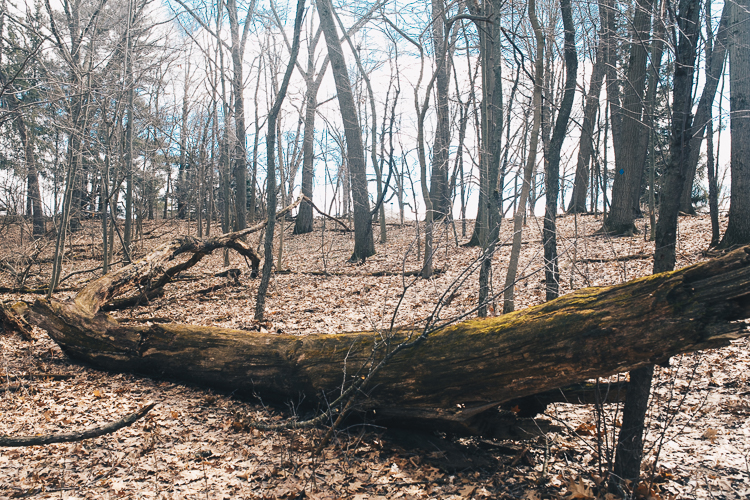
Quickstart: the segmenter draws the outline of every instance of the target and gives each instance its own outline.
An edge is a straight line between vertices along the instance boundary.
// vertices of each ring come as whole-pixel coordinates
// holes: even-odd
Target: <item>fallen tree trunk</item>
[[[627,371],[648,364],[661,364],[677,354],[726,345],[730,341],[750,334],[743,319],[750,317],[750,246],[713,260],[673,272],[653,275],[616,286],[583,289],[535,307],[494,318],[470,320],[439,329],[411,348],[401,350],[378,373],[358,402],[358,409],[385,423],[409,424],[492,436],[500,414],[498,404],[589,379]],[[354,381],[362,378],[387,352],[420,336],[422,332],[398,331],[387,337],[375,332],[289,336],[183,324],[136,325],[119,323],[100,308],[127,284],[150,277],[149,265],[167,260],[180,247],[174,241],[132,265],[89,284],[71,301],[37,299],[30,315],[73,358],[107,370],[136,372],[186,381],[247,395],[257,394],[270,401],[304,400],[324,405]],[[192,240],[187,247],[196,252],[209,251],[210,245]]]

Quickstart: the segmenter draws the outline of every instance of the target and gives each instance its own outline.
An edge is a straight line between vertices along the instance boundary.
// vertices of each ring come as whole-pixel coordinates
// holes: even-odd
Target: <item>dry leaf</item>
[[[568,500],[579,499],[591,499],[596,498],[592,490],[589,486],[585,484],[582,478],[579,478],[577,481],[572,479],[569,482],[567,486],[568,490],[568,494],[564,497]]]
[[[542,500],[542,497],[540,492],[536,490],[527,490],[522,498],[522,500]]]
[[[714,443],[719,434],[718,430],[710,428],[707,428],[704,432],[701,437],[704,439],[707,439]]]
[[[594,424],[585,422],[578,426],[574,431],[579,435],[594,436],[596,428]]]
[[[652,489],[650,489],[648,483],[639,483],[636,489],[634,497],[639,500],[662,500],[661,496],[657,492]]]
[[[475,485],[469,485],[463,487],[459,489],[459,495],[463,498],[469,498],[473,495],[477,488],[477,486]]]

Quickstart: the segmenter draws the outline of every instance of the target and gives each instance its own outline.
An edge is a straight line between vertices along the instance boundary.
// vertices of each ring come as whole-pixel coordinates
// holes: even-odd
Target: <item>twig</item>
[[[18,288],[14,287],[0,287],[0,293],[23,294],[46,294],[48,290],[48,286],[42,286],[44,287],[32,288],[22,287]],[[76,291],[80,290],[80,287],[67,287],[65,288],[56,288],[56,292],[65,292]]]
[[[653,254],[643,253],[636,253],[638,254],[624,255],[607,258],[585,258],[579,259],[579,262],[590,263],[622,262],[634,260],[645,260],[653,258]]]
[[[314,209],[325,218],[329,219],[337,223],[343,227],[345,231],[350,232],[352,231],[348,226],[339,219],[332,216],[322,211],[307,197],[303,195],[302,199],[311,205],[313,209]]]
[[[88,273],[92,273],[101,269],[102,269],[102,265],[94,268],[81,270],[72,272],[60,280],[58,284],[63,282],[72,277],[79,274]],[[111,266],[117,265],[123,262],[122,260],[116,262],[108,264]]]
[[[28,388],[30,387],[30,384],[18,382],[17,383],[9,384],[5,386],[0,387],[0,392],[13,392],[17,391],[21,389]]]
[[[112,433],[122,428],[132,424],[147,414],[157,403],[153,402],[135,412],[115,422],[103,426],[93,427],[80,432],[57,434],[53,434],[38,436],[22,436],[18,437],[6,436],[0,436],[0,446],[13,447],[44,445],[53,443],[72,442],[98,437],[107,434]]]
[[[12,375],[0,374],[0,378],[1,378],[13,381],[21,379],[21,380],[36,379],[44,379],[59,380],[70,379],[76,376],[73,374],[65,374],[43,373],[31,373],[23,375]]]

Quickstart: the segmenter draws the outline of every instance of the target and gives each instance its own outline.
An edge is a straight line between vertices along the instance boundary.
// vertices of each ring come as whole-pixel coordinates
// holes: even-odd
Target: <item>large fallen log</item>
[[[449,430],[493,435],[498,404],[589,379],[627,371],[648,364],[660,364],[677,354],[721,346],[750,333],[743,320],[750,316],[750,246],[713,260],[672,272],[646,277],[616,286],[582,289],[545,304],[495,318],[469,320],[434,331],[412,347],[400,351],[380,370],[358,400],[358,409],[383,422],[408,423]],[[152,274],[154,263],[166,261],[182,247],[174,241],[132,265],[89,284],[71,301],[37,299],[32,309],[32,320],[48,332],[69,356],[107,370],[134,372],[192,382],[242,394],[257,394],[270,401],[301,400],[322,404],[341,394],[342,388],[367,375],[367,369],[399,344],[419,337],[423,332],[398,331],[386,336],[381,332],[361,332],[299,336],[279,335],[183,324],[132,325],[119,322],[100,309],[129,283],[139,283]],[[202,254],[210,249],[205,244],[192,240],[187,247]]]

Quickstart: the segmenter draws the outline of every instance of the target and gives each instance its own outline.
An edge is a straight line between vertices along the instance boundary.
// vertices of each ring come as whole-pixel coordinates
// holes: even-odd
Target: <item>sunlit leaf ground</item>
[[[352,423],[339,429],[319,457],[312,453],[325,430],[269,432],[245,429],[242,419],[276,422],[294,415],[296,401],[285,407],[266,407],[258,399],[250,401],[172,382],[99,371],[71,362],[41,330],[35,330],[35,340],[27,343],[15,334],[1,335],[0,435],[29,435],[73,431],[119,419],[151,400],[159,403],[146,418],[114,434],[77,443],[0,450],[0,497],[79,498],[513,498],[536,499],[606,497],[599,486],[608,469],[620,410],[615,404],[598,413],[593,407],[558,404],[547,408],[546,417],[566,430],[524,442],[503,442],[438,435],[421,436],[419,443],[377,427]],[[209,257],[168,288],[165,296],[139,308],[119,313],[121,320],[166,320],[239,328],[299,335],[388,328],[395,314],[395,325],[423,324],[444,291],[478,255],[478,249],[457,246],[452,225],[438,227],[435,267],[441,271],[431,280],[404,278],[400,272],[420,269],[415,223],[400,226],[389,220],[387,244],[376,243],[377,255],[358,266],[346,263],[353,246],[351,236],[317,220],[315,233],[294,237],[287,222],[280,269],[271,282],[264,325],[252,321],[258,280],[251,280],[241,257],[230,254],[231,266],[244,270],[238,282],[211,276],[224,267],[221,252]],[[743,339],[723,349],[674,358],[669,368],[658,368],[648,430],[642,498],[742,499],[750,496],[750,345]],[[602,222],[593,216],[567,216],[559,219],[559,246],[562,290],[618,283],[651,273],[653,245],[641,235],[614,239],[593,234]],[[542,302],[544,295],[540,237],[541,220],[528,219],[516,293],[517,309]],[[100,265],[99,224],[91,220],[73,237],[63,276]],[[679,267],[704,259],[711,231],[708,216],[680,218]],[[146,224],[136,252],[141,255],[178,233],[196,234],[195,223],[158,222]],[[31,254],[27,233],[23,239],[17,222],[0,224],[0,257],[18,269],[22,254]],[[474,275],[439,314],[444,319],[469,313],[476,305],[478,279]],[[43,262],[30,266],[26,287],[46,284],[50,270],[51,244],[40,255]],[[495,257],[493,283],[495,293],[501,292],[511,246],[503,245]],[[98,275],[96,271],[73,275],[61,285],[75,289]],[[64,379],[28,379],[27,374],[68,374]],[[510,243],[510,221],[503,222],[501,243]],[[4,294],[2,300],[34,300],[34,295]],[[0,270],[0,286],[13,286],[13,276]],[[455,224],[459,243],[469,240],[463,236],[460,220]],[[74,290],[59,292],[60,297],[72,295]]]

